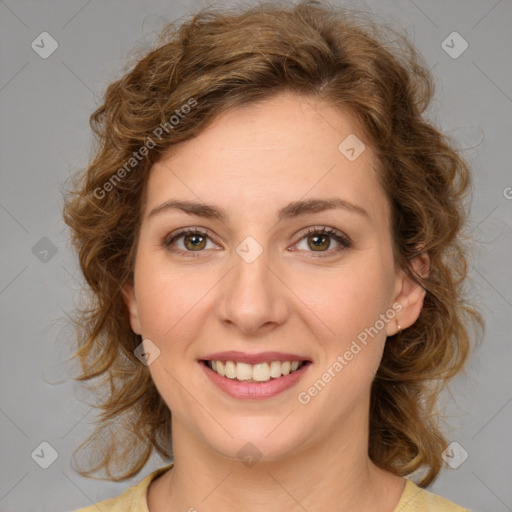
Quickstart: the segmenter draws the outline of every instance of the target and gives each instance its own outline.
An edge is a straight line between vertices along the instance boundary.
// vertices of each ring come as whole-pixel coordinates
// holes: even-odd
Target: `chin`
[[[249,467],[256,462],[271,462],[285,459],[295,452],[297,447],[302,442],[289,431],[286,432],[286,437],[283,437],[283,433],[267,436],[267,433],[254,431],[252,432],[233,432],[233,438],[229,438],[225,437],[206,440],[215,452],[229,459],[238,460]]]

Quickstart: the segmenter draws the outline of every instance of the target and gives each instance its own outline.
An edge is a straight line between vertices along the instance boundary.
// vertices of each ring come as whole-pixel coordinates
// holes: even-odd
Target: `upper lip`
[[[227,361],[240,362],[254,365],[255,364],[266,362],[279,361],[283,362],[288,361],[292,362],[295,361],[308,361],[308,358],[295,354],[271,351],[267,352],[253,353],[253,354],[237,351],[224,351],[210,354],[204,357],[203,360],[212,361]]]

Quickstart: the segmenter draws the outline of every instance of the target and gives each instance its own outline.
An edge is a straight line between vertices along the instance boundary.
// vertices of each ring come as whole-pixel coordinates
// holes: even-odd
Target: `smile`
[[[305,361],[278,361],[264,362],[252,365],[244,362],[224,361],[205,361],[208,367],[220,376],[233,380],[253,382],[266,382],[287,375],[296,371],[306,363]]]
[[[241,399],[267,399],[282,393],[296,385],[307,372],[312,362],[297,355],[269,352],[257,354],[246,354],[239,352],[230,351],[207,355],[207,358],[198,360],[199,365],[210,382],[216,387],[232,398]]]

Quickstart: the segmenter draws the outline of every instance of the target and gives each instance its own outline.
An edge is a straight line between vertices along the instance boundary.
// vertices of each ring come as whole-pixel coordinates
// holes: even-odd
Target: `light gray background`
[[[92,141],[87,121],[108,83],[117,77],[133,45],[144,46],[152,42],[165,21],[182,17],[205,3],[156,0],[105,1],[94,0],[52,1],[0,0],[0,96],[1,128],[0,151],[2,175],[0,218],[2,232],[0,288],[2,343],[0,409],[0,511],[5,512],[72,510],[118,494],[164,463],[156,456],[138,477],[119,485],[80,478],[69,466],[71,451],[90,431],[94,413],[78,399],[84,395],[70,377],[73,368],[60,362],[69,355],[74,336],[62,313],[71,309],[82,283],[61,216],[63,183],[74,170],[86,166]],[[467,148],[463,152],[474,170],[475,190],[471,219],[475,242],[471,289],[486,318],[487,330],[483,343],[473,357],[467,375],[457,379],[450,393],[443,396],[453,429],[447,437],[467,450],[469,457],[457,470],[446,469],[431,490],[476,511],[503,512],[512,509],[512,454],[511,429],[512,407],[510,323],[512,308],[510,260],[512,255],[512,175],[511,171],[512,65],[512,5],[510,0],[452,1],[373,0],[354,4],[407,31],[425,57],[437,81],[437,95],[430,111],[431,118]],[[470,44],[467,50],[455,60],[447,54],[440,44],[455,30]],[[58,42],[58,48],[47,60],[40,57],[30,45],[45,30]],[[30,455],[45,440],[58,452],[58,459],[47,469],[42,469]],[[58,251],[53,256],[48,241],[38,242],[46,236]],[[39,449],[39,462],[51,452]]]

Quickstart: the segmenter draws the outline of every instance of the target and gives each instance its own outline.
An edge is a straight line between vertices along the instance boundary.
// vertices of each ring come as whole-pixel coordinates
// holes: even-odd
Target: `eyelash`
[[[334,249],[329,249],[325,251],[306,251],[314,254],[306,257],[319,258],[331,256],[333,253],[337,253],[352,246],[350,238],[333,228],[325,227],[311,227],[302,235],[297,244],[304,239],[314,235],[319,236],[327,236],[333,239],[341,245]],[[201,228],[196,227],[194,228],[183,228],[174,232],[164,239],[164,246],[169,249],[172,244],[177,240],[188,235],[200,235],[209,238],[208,232]],[[184,251],[180,249],[173,249],[173,251],[188,257],[198,257],[205,250],[193,251]]]

